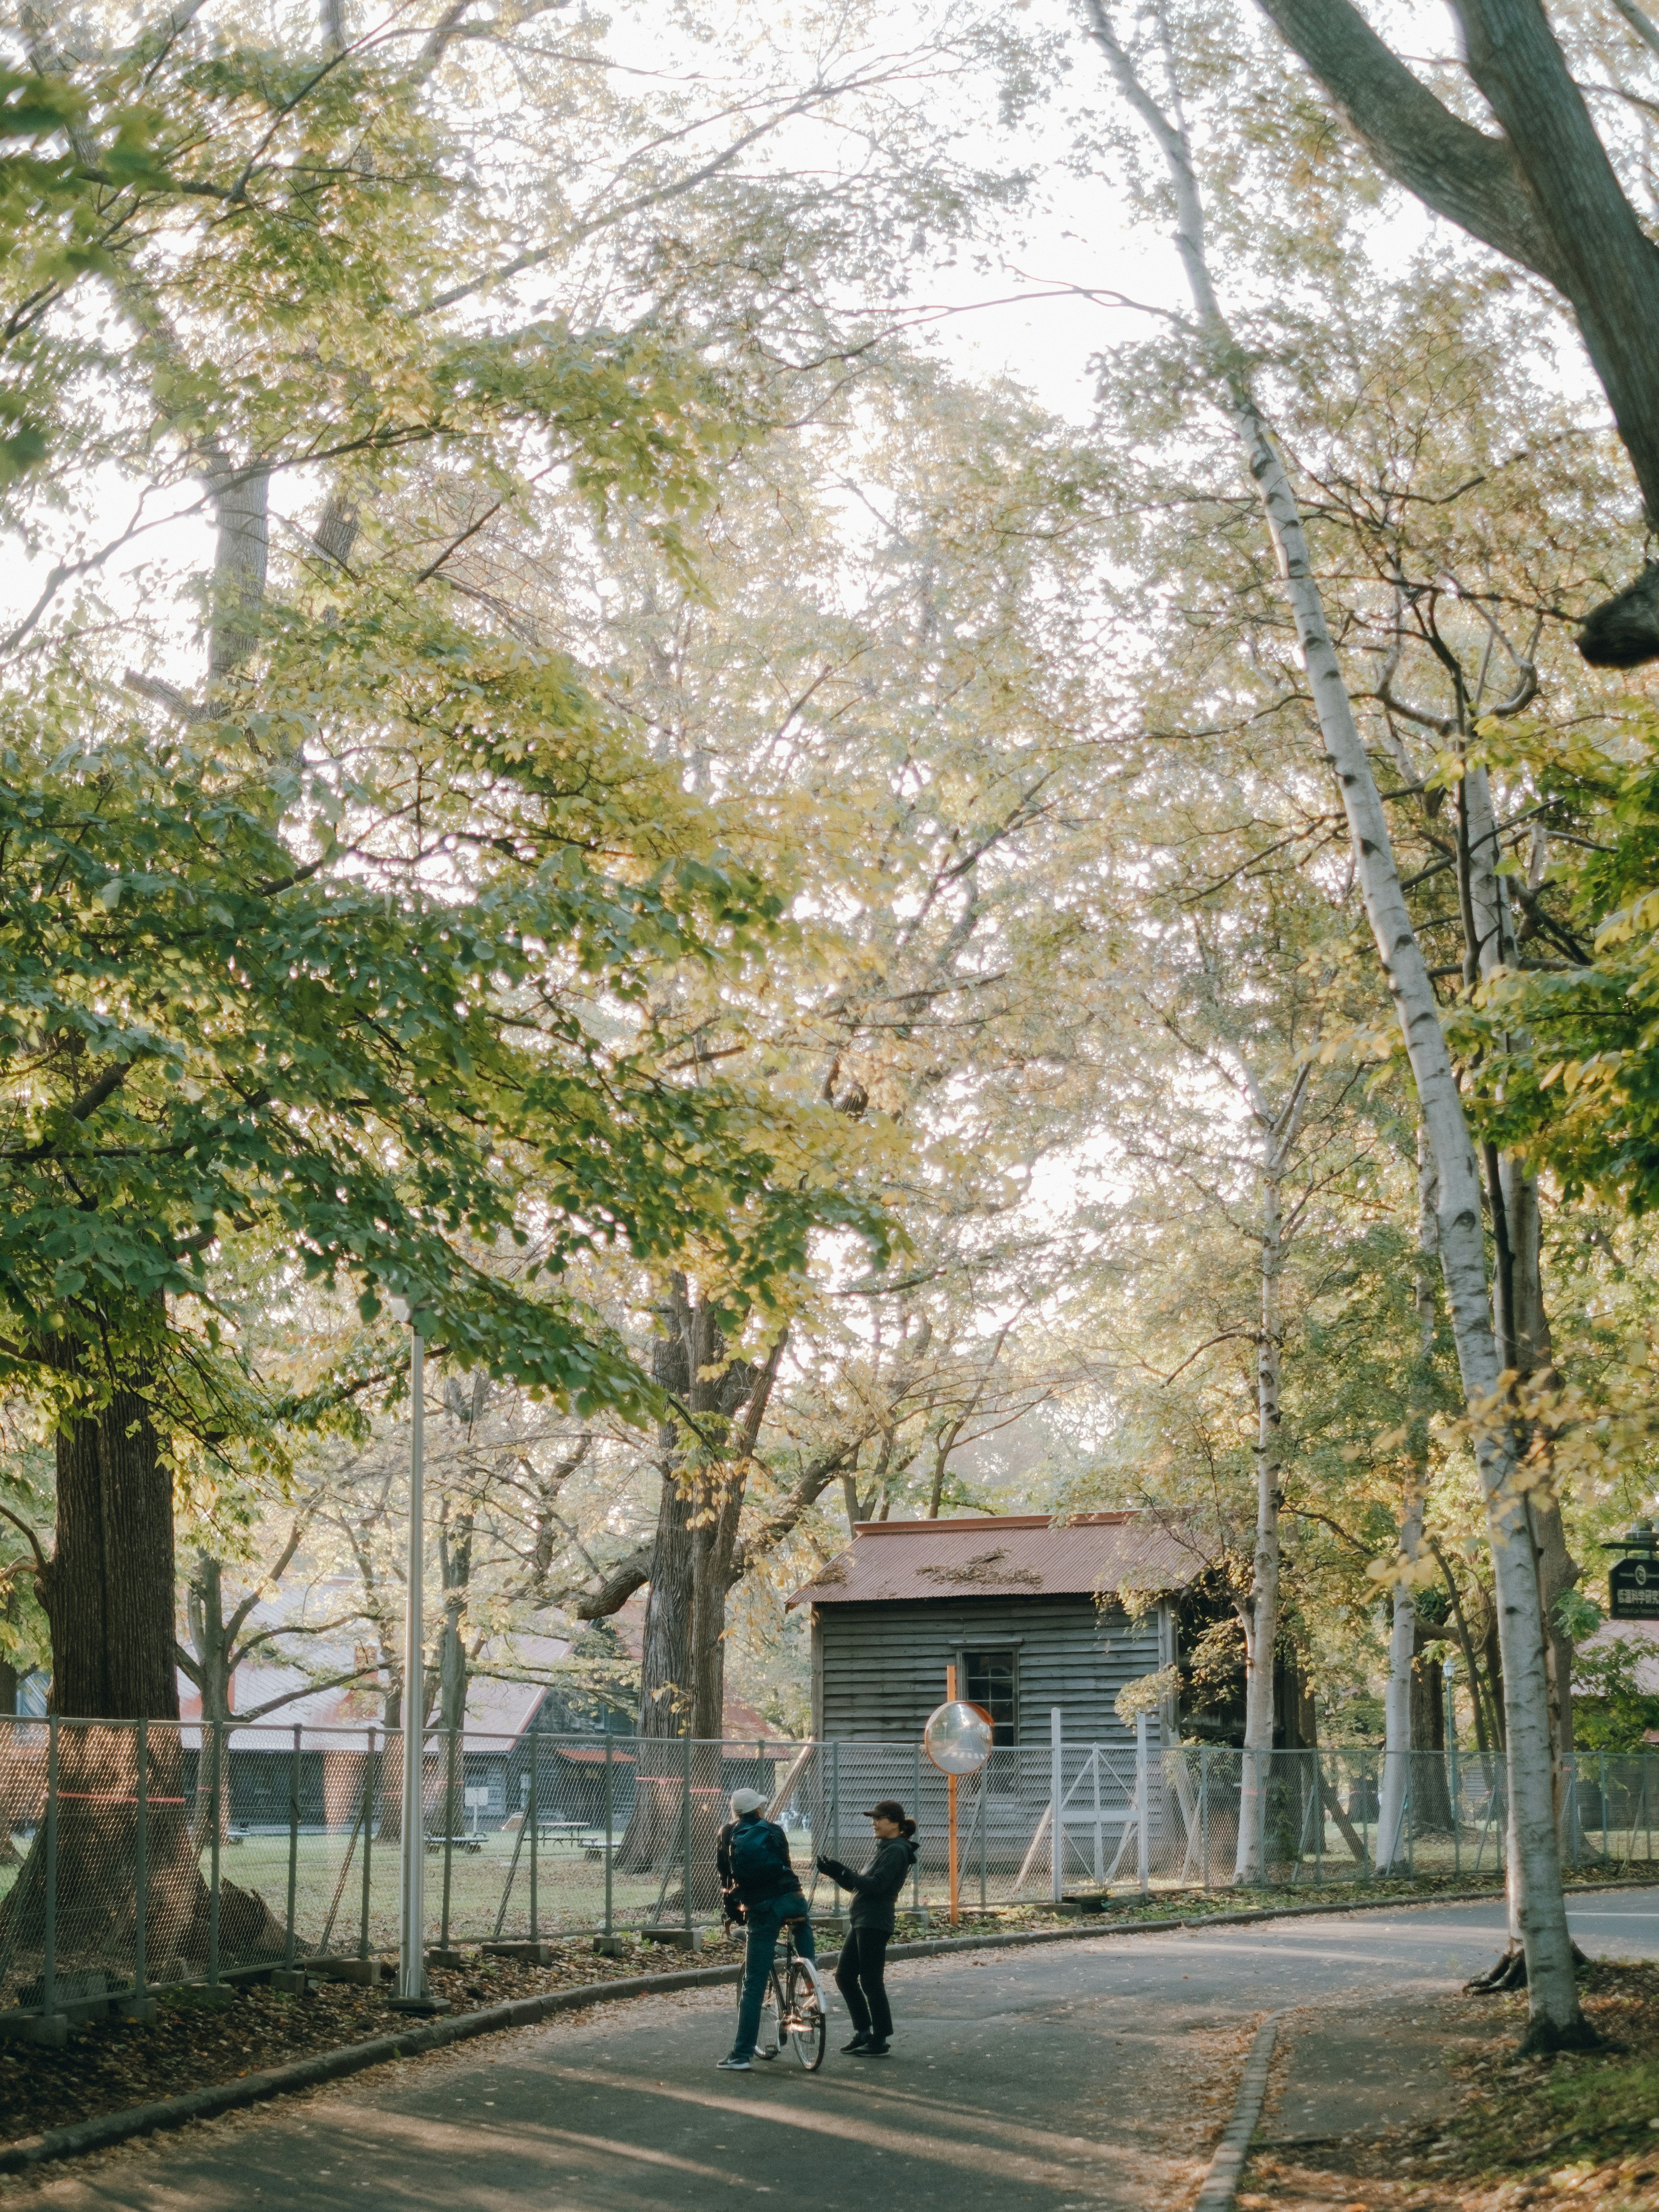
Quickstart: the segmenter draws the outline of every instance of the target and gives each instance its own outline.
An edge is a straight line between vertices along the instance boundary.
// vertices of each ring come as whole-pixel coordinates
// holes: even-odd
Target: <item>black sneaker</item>
[[[854,2039],[841,2048],[844,2055],[856,2055],[864,2053],[868,2048],[870,2039],[867,2033],[861,2033],[855,2035]]]
[[[890,2045],[886,2041],[871,2041],[864,2044],[857,2051],[857,2055],[870,2057],[878,2057],[890,2055]]]

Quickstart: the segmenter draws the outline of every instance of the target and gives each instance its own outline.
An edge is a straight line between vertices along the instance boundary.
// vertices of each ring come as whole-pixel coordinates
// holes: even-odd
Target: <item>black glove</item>
[[[842,1863],[826,1855],[819,1855],[815,1862],[818,1871],[829,1876],[834,1881],[842,1881],[847,1872]]]

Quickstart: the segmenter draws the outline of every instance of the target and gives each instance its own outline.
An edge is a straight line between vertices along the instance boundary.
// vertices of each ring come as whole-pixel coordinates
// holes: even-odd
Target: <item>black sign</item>
[[[1626,1558],[1614,1564],[1610,1571],[1610,1610],[1613,1619],[1659,1619],[1659,1558]]]

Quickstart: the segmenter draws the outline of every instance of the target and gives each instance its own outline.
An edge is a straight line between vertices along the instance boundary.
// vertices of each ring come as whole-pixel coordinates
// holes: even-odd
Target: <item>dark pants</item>
[[[791,1921],[796,1953],[810,1960],[816,1960],[814,1937],[804,1898],[798,1893],[748,1908],[745,1917],[745,1965],[740,1994],[737,2032],[731,2057],[746,2061],[753,2057],[777,1941],[786,1920]]]
[[[866,1929],[850,1929],[841,1949],[835,1979],[858,2034],[873,2033],[874,2039],[884,2042],[890,2038],[893,2024],[884,1982],[885,1952],[890,1937],[886,1931]]]

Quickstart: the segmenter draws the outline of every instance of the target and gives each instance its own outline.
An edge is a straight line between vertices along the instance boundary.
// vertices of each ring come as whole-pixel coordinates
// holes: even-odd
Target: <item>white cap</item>
[[[729,1800],[730,1808],[733,1819],[739,1819],[750,1813],[763,1810],[767,1802],[763,1794],[750,1788],[733,1791]]]

